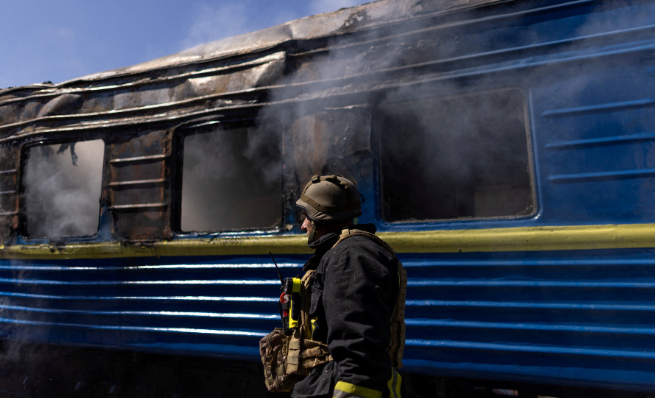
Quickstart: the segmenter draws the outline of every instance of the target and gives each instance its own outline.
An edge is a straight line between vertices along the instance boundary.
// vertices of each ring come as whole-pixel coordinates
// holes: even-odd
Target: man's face
[[[311,220],[305,215],[302,217],[304,218],[302,223],[301,226],[301,230],[305,231],[308,237],[313,231],[313,227],[311,224]]]

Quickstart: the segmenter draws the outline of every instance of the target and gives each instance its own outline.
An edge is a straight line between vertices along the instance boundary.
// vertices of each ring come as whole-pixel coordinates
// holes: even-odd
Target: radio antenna
[[[278,275],[280,279],[281,285],[284,286],[284,281],[279,268],[271,252],[269,252],[269,254],[274,263],[277,270]]]

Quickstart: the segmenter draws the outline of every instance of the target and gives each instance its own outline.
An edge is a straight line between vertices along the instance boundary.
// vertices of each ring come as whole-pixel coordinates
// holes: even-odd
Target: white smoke
[[[187,29],[186,35],[179,45],[181,50],[223,39],[255,31],[310,15],[323,13],[366,3],[370,0],[310,0],[305,7],[299,7],[293,10],[289,10],[282,7],[272,7],[267,9],[268,15],[264,18],[255,18],[255,13],[262,13],[261,9],[254,0],[243,0],[241,1],[218,2],[214,4],[204,4],[197,6],[191,11],[192,21]]]
[[[346,8],[355,6],[370,2],[369,0],[364,1],[360,0],[313,0],[309,2],[309,10],[311,14],[316,14],[328,12],[337,10],[342,8]]]
[[[31,237],[46,237],[53,238],[74,235],[92,235],[97,232],[99,221],[99,212],[104,151],[104,143],[101,139],[71,144],[41,145],[30,148],[27,160],[24,184],[28,234]]]
[[[235,230],[247,228],[269,228],[280,223],[281,216],[281,196],[279,192],[281,181],[281,165],[280,161],[281,139],[278,131],[267,126],[225,129],[217,126],[209,130],[189,135],[184,139],[181,216],[181,230],[186,231],[206,231]]]
[[[421,138],[431,142],[420,143],[402,124],[397,130],[403,131],[391,154],[416,151],[417,156],[388,156],[380,161],[400,161],[404,168],[385,168],[385,172],[395,176],[389,187],[404,188],[408,181],[420,180],[417,170],[428,170],[423,177],[433,187],[460,192],[443,196],[442,201],[453,202],[453,209],[439,214],[426,213],[423,209],[438,207],[431,203],[416,203],[420,210],[401,214],[392,221],[416,219],[451,219],[463,217],[491,217],[523,214],[530,209],[532,194],[526,179],[514,178],[521,183],[518,189],[497,176],[507,172],[508,164],[517,164],[523,174],[527,176],[527,132],[519,122],[512,121],[511,135],[507,123],[495,119],[485,122],[484,117],[507,111],[506,118],[514,118],[515,114],[523,115],[524,109],[520,104],[510,109],[497,102],[483,99],[490,96],[479,92],[497,82],[480,78],[475,86],[460,86],[454,82],[429,83],[391,90],[377,97],[376,103],[387,104],[393,109],[398,102],[409,100],[403,115],[403,120],[415,119]],[[449,51],[456,56],[459,47],[449,46],[456,38],[445,34],[440,37],[429,31],[419,38],[400,35],[407,27],[403,26],[398,35],[385,29],[384,40],[376,41],[373,32],[367,32],[371,46],[341,46],[338,41],[329,44],[331,51],[303,59],[303,65],[284,78],[279,86],[288,86],[270,94],[272,102],[305,97],[309,98],[322,92],[332,94],[359,84],[365,92],[367,81],[374,87],[373,79],[386,85],[404,79],[393,68],[430,61]],[[356,113],[353,109],[320,108],[315,102],[291,100],[282,112],[279,107],[264,109],[264,115],[275,118],[290,128],[296,151],[301,151],[314,161],[309,167],[299,168],[296,158],[296,175],[299,189],[312,174],[349,174],[358,179],[368,173],[363,164],[378,156],[371,149],[361,145],[345,147],[333,143],[372,141],[381,133],[388,107],[379,107],[370,114],[371,124],[368,128],[344,121]],[[312,4],[315,12],[356,5],[352,0],[315,0]],[[466,99],[440,101],[417,99],[428,94],[440,97],[456,94],[471,96]],[[525,143],[519,148],[509,147],[505,139],[489,139],[494,135],[521,138],[513,141]],[[412,29],[418,32],[431,27],[428,21],[415,21]],[[393,202],[413,206],[412,202],[402,198]],[[393,189],[387,189],[382,195],[394,197]],[[369,72],[391,70],[368,77]],[[297,84],[311,81],[323,83],[303,85]],[[447,104],[448,112],[437,111]],[[463,155],[472,164],[463,164]],[[458,134],[466,131],[466,141]],[[450,145],[439,140],[453,141]],[[360,120],[367,117],[362,111]],[[420,156],[421,151],[431,151]],[[390,218],[383,210],[383,217]]]
[[[188,29],[186,37],[181,41],[181,48],[184,49],[229,37],[236,36],[254,30],[250,25],[248,16],[249,10],[252,12],[252,8],[249,1],[222,2],[214,5],[204,4],[193,11],[193,21]]]

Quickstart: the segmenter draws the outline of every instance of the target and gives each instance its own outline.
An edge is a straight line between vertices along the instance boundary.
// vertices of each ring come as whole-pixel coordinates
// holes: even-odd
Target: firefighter
[[[305,216],[301,229],[307,233],[309,247],[316,251],[304,266],[305,275],[311,275],[308,285],[311,295],[307,316],[311,324],[311,340],[325,343],[332,360],[312,368],[308,375],[297,381],[291,396],[300,398],[307,397],[370,398],[400,397],[401,378],[395,369],[402,366],[401,361],[404,344],[404,300],[406,285],[406,274],[392,249],[375,235],[376,227],[372,224],[355,225],[355,218],[362,214],[360,195],[354,183],[341,175],[314,176],[304,189],[300,199],[296,203]]]

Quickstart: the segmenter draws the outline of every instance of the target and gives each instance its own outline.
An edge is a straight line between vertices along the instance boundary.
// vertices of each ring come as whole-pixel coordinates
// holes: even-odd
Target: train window
[[[525,99],[522,91],[517,89],[497,91],[445,98],[387,104],[381,107],[380,154],[382,217],[388,221],[443,220],[465,218],[511,217],[530,215],[534,212],[534,201],[531,177],[525,116]]]
[[[100,203],[104,151],[105,145],[103,140],[95,140],[71,142],[52,145],[37,145],[28,148],[25,153],[26,157],[23,183],[24,193],[23,199],[27,221],[27,235],[31,237],[51,237],[92,235],[97,232],[99,223]]]
[[[200,231],[220,231],[254,229],[266,229],[281,225],[282,220],[281,161],[281,143],[280,130],[269,123],[265,125],[226,125],[214,124],[196,129],[183,136],[181,203],[180,227],[183,232]]]

